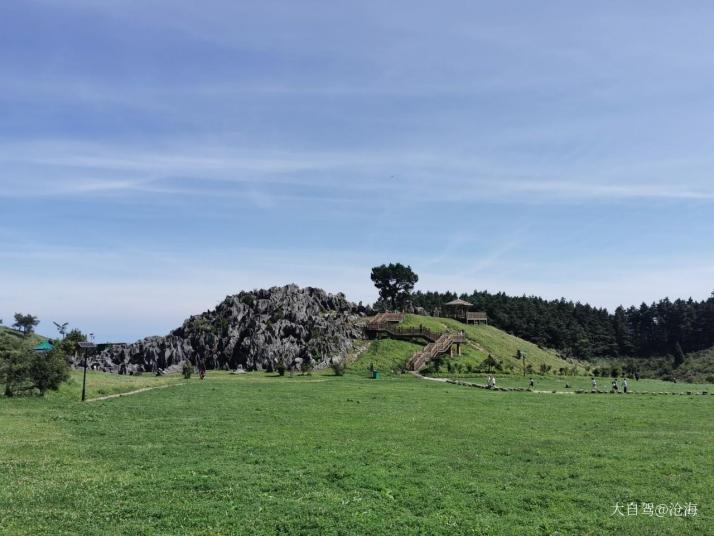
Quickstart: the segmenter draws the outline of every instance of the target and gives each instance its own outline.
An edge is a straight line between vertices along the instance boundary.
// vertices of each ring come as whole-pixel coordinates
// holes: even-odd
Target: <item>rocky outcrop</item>
[[[359,316],[356,306],[347,301],[342,294],[332,295],[315,288],[300,288],[295,285],[238,293],[227,298],[213,310],[187,319],[182,326],[164,337],[150,337],[129,345],[108,348],[92,360],[98,368],[120,373],[155,372],[172,368],[186,360],[196,364],[203,363],[209,369],[218,369],[275,370],[280,366],[298,367],[306,361],[316,368],[328,366],[331,360],[342,360],[352,347],[353,340],[360,337],[361,331],[357,323]]]

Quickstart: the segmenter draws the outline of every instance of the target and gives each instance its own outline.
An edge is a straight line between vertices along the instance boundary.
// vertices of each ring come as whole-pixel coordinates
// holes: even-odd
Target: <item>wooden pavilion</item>
[[[457,299],[443,305],[442,310],[442,316],[445,317],[455,319],[467,324],[474,324],[478,325],[482,324],[488,324],[488,315],[484,312],[470,310],[473,306],[473,304],[465,300]]]

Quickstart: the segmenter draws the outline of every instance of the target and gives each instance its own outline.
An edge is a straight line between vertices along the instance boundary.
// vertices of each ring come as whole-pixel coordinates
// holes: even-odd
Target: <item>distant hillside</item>
[[[575,365],[580,373],[586,371],[581,365],[574,361],[565,360],[555,351],[538,347],[534,344],[514,336],[494,327],[485,325],[467,325],[451,319],[414,315],[406,315],[403,327],[416,327],[421,326],[435,331],[456,330],[464,330],[468,342],[462,347],[462,355],[453,361],[468,365],[477,366],[490,355],[503,363],[504,370],[522,371],[522,363],[515,357],[519,349],[527,354],[526,364],[530,364],[536,373],[540,370],[540,366],[544,364],[551,367],[550,372],[555,374],[561,369],[572,369]],[[424,345],[386,339],[373,341],[368,351],[363,354],[355,366],[360,369],[373,363],[375,367],[384,370],[391,370],[402,367],[415,351]]]

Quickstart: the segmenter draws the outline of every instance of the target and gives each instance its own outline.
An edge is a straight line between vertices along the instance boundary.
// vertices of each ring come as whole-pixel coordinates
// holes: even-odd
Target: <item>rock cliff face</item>
[[[352,347],[353,340],[360,337],[357,308],[341,294],[331,295],[320,289],[288,286],[229,295],[215,310],[188,318],[182,326],[164,337],[150,337],[127,346],[110,347],[90,361],[100,369],[121,373],[154,372],[167,369],[188,360],[195,364],[203,362],[208,369],[219,369],[274,370],[281,364],[294,368],[307,361],[317,368],[328,366],[331,360],[341,360]]]

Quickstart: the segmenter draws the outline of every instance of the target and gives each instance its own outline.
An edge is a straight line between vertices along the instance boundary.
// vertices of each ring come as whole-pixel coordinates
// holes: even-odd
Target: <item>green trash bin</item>
[[[372,373],[372,378],[375,379],[380,379],[380,372],[376,370],[375,369]]]

